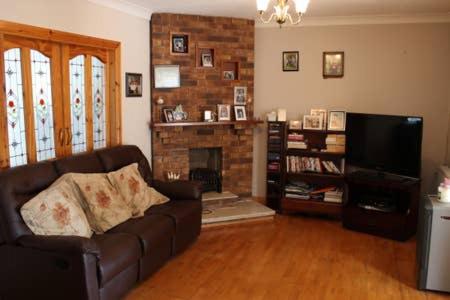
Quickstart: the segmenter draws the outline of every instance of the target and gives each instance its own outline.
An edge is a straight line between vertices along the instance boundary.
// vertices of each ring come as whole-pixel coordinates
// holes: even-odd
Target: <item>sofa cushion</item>
[[[98,156],[94,153],[88,153],[86,154],[81,154],[68,157],[57,160],[54,163],[57,171],[60,176],[67,173],[101,173],[105,172],[104,168]]]
[[[151,186],[152,180],[152,175],[150,167],[148,161],[140,149],[136,146],[126,145],[128,146],[120,146],[112,148],[100,150],[96,152],[101,161],[106,172],[112,172],[129,165],[133,163],[138,163],[138,169],[142,177],[147,184]]]
[[[95,235],[92,238],[97,244],[100,250],[100,257],[98,264],[99,285],[102,287],[118,274],[125,270],[130,266],[136,263],[141,257],[141,247],[138,238],[132,235],[119,233],[116,234],[108,233],[109,234]]]
[[[81,193],[83,202],[85,203],[84,207],[90,224],[93,230],[97,233],[102,233],[123,222],[131,218],[132,214],[131,210],[114,186],[110,183],[105,174],[72,174],[72,178]]]
[[[195,200],[186,200],[184,201],[171,201],[161,205],[150,207],[145,213],[145,215],[163,215],[171,217],[175,226],[175,236],[173,250],[173,254],[177,254],[184,250],[190,244],[195,240],[200,233],[201,228],[202,205],[201,201]]]
[[[113,228],[107,233],[126,233],[134,235],[138,237],[141,243],[143,256],[148,253],[152,253],[152,248],[172,238],[175,230],[173,222],[169,217],[162,215],[149,215],[136,219],[132,219]],[[166,250],[170,253],[172,248],[170,247]]]
[[[14,243],[17,238],[23,235],[32,234],[31,230],[25,224],[19,212],[21,207],[28,201],[43,190],[47,188],[57,179],[58,175],[52,163],[50,162],[44,162],[36,164],[23,166],[9,169],[0,172],[0,230],[6,242],[10,243]]]
[[[147,209],[153,205],[161,204],[169,201],[169,199],[152,188],[148,186],[146,182],[142,178],[138,170],[138,163],[134,163],[116,171],[108,173],[107,176],[109,180],[117,189],[127,204],[131,209],[134,217],[141,217]]]
[[[54,185],[40,193],[21,207],[21,214],[26,224],[36,235],[67,236],[78,236],[88,238],[92,236],[92,231],[85,214],[79,203],[70,185],[65,182],[61,182],[57,185]]]

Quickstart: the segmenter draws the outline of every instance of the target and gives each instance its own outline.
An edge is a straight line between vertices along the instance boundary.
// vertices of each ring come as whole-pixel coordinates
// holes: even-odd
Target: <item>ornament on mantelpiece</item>
[[[174,181],[179,180],[181,175],[179,174],[181,173],[177,173],[170,171],[168,172],[167,172],[166,176],[168,181]]]
[[[164,99],[160,96],[156,101],[156,104],[161,105],[165,104],[164,103]]]

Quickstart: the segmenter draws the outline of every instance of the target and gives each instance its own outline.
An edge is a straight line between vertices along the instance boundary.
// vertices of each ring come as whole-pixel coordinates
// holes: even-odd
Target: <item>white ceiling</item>
[[[450,17],[450,0],[311,0],[308,9],[303,20],[314,19],[344,17],[356,18],[380,16],[427,16],[425,15],[441,16]],[[256,0],[88,0],[90,1],[128,11],[138,11],[142,15],[148,13],[161,12],[215,16],[238,17],[243,18],[254,19],[256,15]],[[271,4],[275,4],[276,0],[271,0]]]

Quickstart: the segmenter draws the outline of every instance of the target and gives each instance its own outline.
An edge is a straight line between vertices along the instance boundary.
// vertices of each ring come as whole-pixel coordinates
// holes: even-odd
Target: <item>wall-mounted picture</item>
[[[326,78],[340,78],[344,76],[344,52],[324,52],[323,55],[323,77]]]
[[[154,82],[155,88],[176,88],[180,87],[180,69],[179,65],[154,65]]]
[[[234,107],[235,113],[235,117],[236,121],[243,121],[247,120],[245,106],[236,106]]]
[[[212,54],[210,53],[203,53],[201,57],[202,59],[202,66],[205,67],[213,67],[213,61]]]
[[[246,104],[247,96],[247,87],[240,86],[236,86],[234,89],[234,105],[244,105]]]
[[[286,72],[295,71],[299,71],[299,52],[297,51],[287,51],[283,52],[283,71]]]
[[[185,55],[189,54],[189,35],[185,33],[171,33],[171,54],[176,55]]]
[[[142,97],[142,74],[136,73],[126,73],[126,97]]]
[[[170,123],[175,121],[173,114],[173,110],[171,109],[163,109],[164,116],[165,118],[165,122]]]
[[[219,104],[218,107],[218,121],[230,121],[231,119],[230,115],[231,115],[230,111],[231,111],[230,105]]]
[[[310,114],[310,115],[315,116],[322,116],[322,129],[326,129],[328,116],[328,113],[326,109],[311,109]]]
[[[310,130],[322,130],[323,128],[323,121],[322,116],[319,116],[305,115],[303,119],[303,129]]]
[[[223,74],[223,79],[226,80],[234,80],[235,78],[234,71],[224,71]]]
[[[344,111],[330,111],[329,114],[328,130],[339,131],[345,131],[346,125],[346,112]]]

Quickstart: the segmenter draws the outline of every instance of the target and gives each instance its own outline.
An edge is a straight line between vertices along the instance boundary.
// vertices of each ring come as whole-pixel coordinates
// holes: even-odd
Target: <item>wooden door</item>
[[[5,145],[1,151],[7,158],[3,166],[16,166],[55,158],[63,153],[62,141],[63,137],[63,129],[59,121],[62,117],[61,88],[56,76],[60,73],[61,64],[59,44],[44,41],[40,41],[12,36],[4,35],[1,42],[2,68],[2,82],[4,86],[2,108],[4,113],[0,115],[4,116],[0,126],[3,136],[2,145]]]

